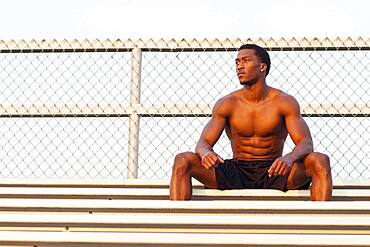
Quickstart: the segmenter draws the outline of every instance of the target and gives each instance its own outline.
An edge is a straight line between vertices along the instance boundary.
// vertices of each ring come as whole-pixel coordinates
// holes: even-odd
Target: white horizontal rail
[[[179,40],[173,39],[166,40],[162,39],[139,39],[135,40],[131,39],[120,39],[112,40],[108,39],[102,40],[97,39],[93,40],[5,40],[0,40],[0,52],[10,52],[16,50],[23,52],[30,52],[40,50],[62,50],[85,51],[90,51],[95,49],[106,50],[117,50],[121,48],[132,49],[136,48],[149,49],[195,49],[199,48],[208,49],[234,49],[246,43],[253,43],[264,47],[277,48],[287,47],[292,48],[302,48],[304,49],[320,47],[348,48],[353,47],[370,47],[370,37],[360,38],[338,38],[334,39],[330,38],[268,38],[264,39],[260,38],[236,39],[219,39],[187,40],[183,39]]]
[[[185,246],[257,246],[272,246],[270,245],[285,246],[297,245],[302,246],[369,246],[370,240],[370,235],[355,235],[305,234],[306,235],[296,234],[216,234],[194,233],[128,233],[84,232],[38,232],[16,231],[0,231],[0,243],[14,243],[31,245],[41,243],[44,245],[58,244],[58,246],[71,246],[75,245],[82,246],[103,246],[103,244],[117,245],[122,244],[126,246],[148,245],[153,246],[163,244],[166,246],[174,246],[178,245]]]
[[[78,116],[83,117],[87,115],[93,116],[108,115],[114,115],[127,116],[132,114],[158,116],[196,115],[210,115],[212,112],[213,105],[209,104],[157,104],[153,105],[137,104],[109,104],[87,105],[68,104],[64,105],[47,105],[43,104],[39,105],[35,104],[31,105],[4,105],[0,105],[0,116],[4,117],[25,116],[48,116],[63,117],[67,115]],[[301,108],[302,114],[311,115],[370,115],[370,104],[338,104],[316,104],[302,105]]]

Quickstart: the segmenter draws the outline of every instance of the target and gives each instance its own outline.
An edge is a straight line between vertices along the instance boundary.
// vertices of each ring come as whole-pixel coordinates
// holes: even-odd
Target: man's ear
[[[264,63],[261,63],[260,66],[260,71],[262,72],[266,71],[267,67],[268,66]]]

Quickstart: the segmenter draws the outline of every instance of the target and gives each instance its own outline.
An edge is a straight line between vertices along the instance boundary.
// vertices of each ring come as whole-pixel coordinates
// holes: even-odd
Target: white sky
[[[187,38],[228,38],[285,37],[356,37],[361,36],[366,38],[370,37],[370,0],[266,0],[260,1],[238,0],[113,0],[66,0],[62,1],[40,0],[2,0],[0,18],[0,39],[62,39],[66,38],[89,39],[99,38],[103,39],[152,38],[176,39]]]

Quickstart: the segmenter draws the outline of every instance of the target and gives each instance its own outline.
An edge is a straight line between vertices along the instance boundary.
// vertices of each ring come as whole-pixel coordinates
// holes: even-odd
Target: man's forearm
[[[197,144],[195,149],[195,153],[199,155],[201,157],[203,157],[207,152],[212,151],[213,151],[213,147],[206,142],[207,141],[200,140]]]
[[[309,153],[313,152],[313,145],[311,140],[302,140],[301,142],[296,145],[292,152],[289,153],[284,156],[290,159],[294,162],[299,161],[306,157]]]

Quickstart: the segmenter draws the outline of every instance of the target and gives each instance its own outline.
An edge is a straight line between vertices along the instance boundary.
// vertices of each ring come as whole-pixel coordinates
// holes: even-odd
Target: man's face
[[[240,84],[245,85],[251,85],[253,84],[260,78],[261,74],[261,65],[253,49],[243,49],[238,52],[238,53],[237,57],[235,61],[236,65],[236,70],[238,78],[240,82]]]

